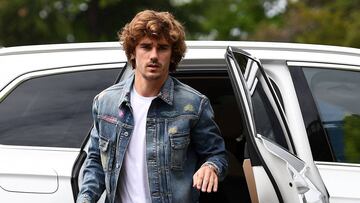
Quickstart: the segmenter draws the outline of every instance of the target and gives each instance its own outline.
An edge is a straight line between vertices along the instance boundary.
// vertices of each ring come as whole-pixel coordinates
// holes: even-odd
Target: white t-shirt
[[[126,152],[123,163],[118,185],[118,191],[119,199],[116,200],[116,202],[121,203],[151,203],[151,199],[149,187],[148,178],[146,159],[146,121],[148,110],[150,106],[152,101],[156,97],[144,97],[140,95],[136,92],[135,88],[133,88],[130,95],[130,102],[132,107],[134,119],[134,126],[133,133]]]

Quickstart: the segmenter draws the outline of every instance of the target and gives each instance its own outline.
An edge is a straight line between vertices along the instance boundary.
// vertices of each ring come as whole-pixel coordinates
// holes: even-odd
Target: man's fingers
[[[196,186],[199,191],[201,188],[201,187],[203,180],[203,173],[199,173],[197,177],[197,179],[196,183],[197,181]]]
[[[203,180],[203,171],[201,170],[199,170],[194,174],[193,179],[193,187],[196,187],[199,191],[201,188],[201,187]]]
[[[210,170],[207,168],[205,168],[204,171],[205,171],[202,184],[202,189],[201,187],[202,192],[206,192],[208,187],[209,182],[211,177],[212,170],[210,168]]]
[[[218,188],[218,177],[215,173],[214,177],[214,181],[213,192],[217,192]]]
[[[213,176],[217,176],[216,175],[212,173],[207,187],[207,191],[208,193],[212,192],[212,191],[214,184],[215,177]]]

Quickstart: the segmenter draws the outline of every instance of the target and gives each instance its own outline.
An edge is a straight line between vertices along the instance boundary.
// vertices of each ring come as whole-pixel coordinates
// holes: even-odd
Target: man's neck
[[[161,83],[157,80],[147,80],[143,78],[135,76],[134,86],[138,94],[142,96],[147,97],[157,96],[159,93],[161,89],[167,78],[164,78],[164,79]]]

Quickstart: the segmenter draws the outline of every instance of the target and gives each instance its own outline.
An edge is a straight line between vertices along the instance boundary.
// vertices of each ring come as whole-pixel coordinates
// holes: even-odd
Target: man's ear
[[[133,54],[130,55],[130,60],[134,60],[135,59],[135,55]]]
[[[133,69],[135,69],[136,66],[135,61],[135,55],[133,54],[130,55],[130,60],[129,60],[131,64]]]

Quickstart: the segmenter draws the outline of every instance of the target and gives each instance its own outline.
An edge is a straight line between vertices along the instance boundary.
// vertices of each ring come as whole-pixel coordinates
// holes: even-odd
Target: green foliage
[[[0,0],[0,43],[6,45],[32,44],[49,43],[64,42],[72,34],[73,28],[71,23],[79,9],[75,6],[79,6],[69,1],[41,0],[36,1],[16,0],[12,1]]]
[[[344,1],[345,0],[326,1],[318,0],[316,1],[299,1],[289,4],[287,10],[281,17],[280,23],[269,23],[265,21],[261,23],[257,30],[254,34],[252,39],[259,40],[281,41],[292,42],[326,44],[345,46],[360,47],[359,36],[358,32],[360,27],[359,18],[360,0]]]
[[[133,18],[136,13],[144,9],[152,9],[172,12],[186,27],[187,39],[192,40],[196,39],[231,40],[253,40],[293,42],[328,44],[360,47],[360,37],[358,33],[360,26],[360,0],[296,0],[289,0],[282,10],[281,5],[286,0],[154,0],[150,1],[144,0],[38,0],[34,1],[28,0],[0,0],[0,45],[8,46],[32,44],[76,42],[101,41],[112,41],[117,40],[117,31]],[[274,8],[279,10],[272,12]]]
[[[264,10],[260,1],[252,0],[222,0],[224,1],[212,0],[202,1],[194,1],[183,9],[192,11],[192,19],[196,20],[200,27],[192,33],[191,38],[226,40],[233,40],[246,39],[248,33],[255,29],[256,25],[256,22],[264,18]]]
[[[344,141],[345,147],[344,151],[347,162],[354,163],[360,163],[360,115],[349,115],[351,116],[346,116],[344,120],[344,131],[345,137]]]
[[[174,10],[169,2],[160,0],[147,1],[143,0],[39,0],[35,1],[25,0],[15,0],[11,1],[5,0],[0,0],[0,45],[8,46],[34,44],[74,42],[103,41],[112,41],[117,40],[117,31],[123,26],[139,11],[145,9],[156,9],[160,8],[170,11]]]

